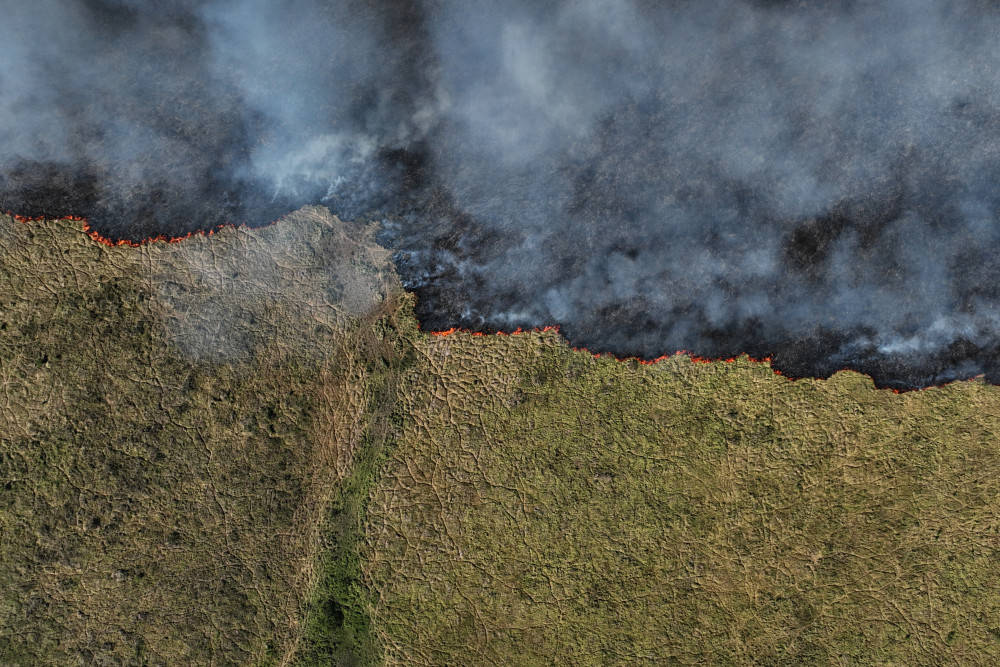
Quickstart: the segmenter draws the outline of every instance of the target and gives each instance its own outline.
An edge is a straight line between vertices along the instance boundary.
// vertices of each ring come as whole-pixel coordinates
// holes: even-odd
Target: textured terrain
[[[276,225],[255,230],[230,228],[175,244],[156,242],[138,248],[97,244],[72,221],[22,223],[0,217],[0,482],[0,664],[247,664],[279,661],[296,647],[307,593],[314,584],[318,531],[331,494],[349,470],[368,410],[365,324],[390,295],[392,272],[383,253],[370,244],[369,231],[340,222],[319,209],[307,209]]]
[[[867,376],[843,371],[826,380],[789,380],[742,356],[729,363],[696,363],[681,354],[648,366],[572,350],[556,331],[504,335],[422,334],[372,228],[339,221],[320,208],[306,208],[267,228],[230,228],[178,242],[115,246],[100,242],[76,221],[0,222],[0,664],[45,664],[995,664],[1000,650],[1000,389],[976,380],[902,394],[876,389]]]
[[[552,332],[513,336],[448,335],[417,340],[420,363],[404,379],[399,414],[406,418],[368,508],[365,575],[377,595],[373,621],[391,664],[995,664],[1000,655],[1000,432],[1000,389],[973,381],[904,394],[875,389],[869,377],[844,371],[827,380],[790,381],[745,358],[729,363],[693,364],[683,355],[649,366],[572,351]]]

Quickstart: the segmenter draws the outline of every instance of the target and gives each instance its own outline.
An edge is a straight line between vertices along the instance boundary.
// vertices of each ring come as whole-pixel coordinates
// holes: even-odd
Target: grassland
[[[305,210],[279,225],[257,230],[233,229],[175,244],[155,243],[136,248],[97,244],[72,221],[0,222],[0,485],[0,664],[271,664],[289,661],[305,633],[302,624],[311,590],[316,586],[322,522],[340,481],[349,475],[371,404],[369,376],[380,358],[379,322],[394,298],[391,268],[366,229],[338,222],[320,210]]]
[[[973,381],[901,395],[875,389],[867,377],[844,371],[825,381],[790,381],[753,362],[696,364],[681,356],[648,366],[573,352],[554,331],[513,336],[423,335],[370,228],[338,221],[320,209],[304,209],[278,225],[133,248],[96,244],[74,221],[0,222],[0,664],[172,665],[177,664],[517,664],[995,664],[1000,658],[1000,389]]]
[[[554,333],[501,337],[460,334],[415,339],[420,363],[404,376],[398,412],[404,420],[370,501],[365,527],[364,574],[373,594],[373,621],[389,664],[764,664],[995,664],[1000,658],[1000,401],[999,389],[973,381],[901,395],[875,388],[866,376],[843,371],[827,381],[790,381],[745,358],[733,363],[694,364],[679,356],[649,367],[574,352]]]

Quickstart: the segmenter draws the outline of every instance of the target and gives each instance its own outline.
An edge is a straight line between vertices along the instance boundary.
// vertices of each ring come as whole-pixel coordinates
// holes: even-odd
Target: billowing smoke
[[[881,386],[917,387],[981,373],[1000,383],[1000,8],[987,0],[827,2],[584,0],[562,2],[457,0],[339,2],[240,0],[145,2],[125,0],[6,0],[0,38],[0,208],[28,215],[85,214],[103,234],[136,238],[236,222],[264,223],[304,203],[322,203],[341,216],[379,218],[407,286],[417,291],[425,328],[504,329],[559,324],[572,343],[596,350],[649,358],[683,348],[704,356],[769,355],[788,374],[824,376],[843,366],[869,372]]]
[[[145,2],[141,0],[39,0],[28,3],[2,0],[0,67],[0,207],[25,215],[60,214],[87,215],[97,229],[114,236],[137,238],[209,228],[225,222],[266,223],[303,204],[324,202],[356,215],[392,200],[393,164],[383,156],[388,147],[418,139],[426,123],[416,113],[423,74],[422,60],[409,57],[416,37],[403,30],[414,9],[309,0],[241,0]]]

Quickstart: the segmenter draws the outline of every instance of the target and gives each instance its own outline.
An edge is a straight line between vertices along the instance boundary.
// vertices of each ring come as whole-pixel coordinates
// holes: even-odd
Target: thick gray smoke
[[[575,2],[456,0],[368,2],[229,0],[186,2],[6,0],[0,52],[0,208],[26,214],[84,214],[109,235],[175,233],[228,221],[265,222],[303,203],[323,203],[342,216],[380,217],[404,279],[418,293],[424,326],[488,329],[559,324],[573,343],[602,351],[651,357],[683,348],[706,356],[773,355],[775,365],[794,375],[825,375],[843,366],[865,370],[886,386],[920,386],[981,373],[1000,383],[1000,9],[985,0],[832,2],[582,0]]]
[[[392,172],[377,158],[384,147],[415,140],[428,123],[415,113],[418,101],[407,92],[423,87],[421,61],[410,56],[415,37],[402,31],[410,10],[312,0],[237,0],[144,2],[140,0],[0,0],[0,206],[24,215],[61,214],[89,215],[95,226],[112,235],[140,238],[161,233],[179,233],[227,222],[265,223],[306,202],[329,202],[356,213],[391,199]]]

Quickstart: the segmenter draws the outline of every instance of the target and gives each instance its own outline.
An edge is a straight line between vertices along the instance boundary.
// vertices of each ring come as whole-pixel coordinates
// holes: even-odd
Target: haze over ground
[[[599,351],[654,357],[682,348],[703,356],[772,355],[774,366],[794,375],[826,375],[842,366],[869,372],[881,386],[914,387],[980,374],[1000,382],[998,159],[1000,9],[986,1],[772,2],[507,1],[349,2],[224,0],[142,3],[128,0],[5,2],[0,61],[0,209],[28,215],[85,215],[104,235],[140,238],[236,222],[262,224],[306,203],[323,203],[343,218],[379,218],[405,284],[417,293],[424,328],[506,329],[558,324],[573,344]]]

